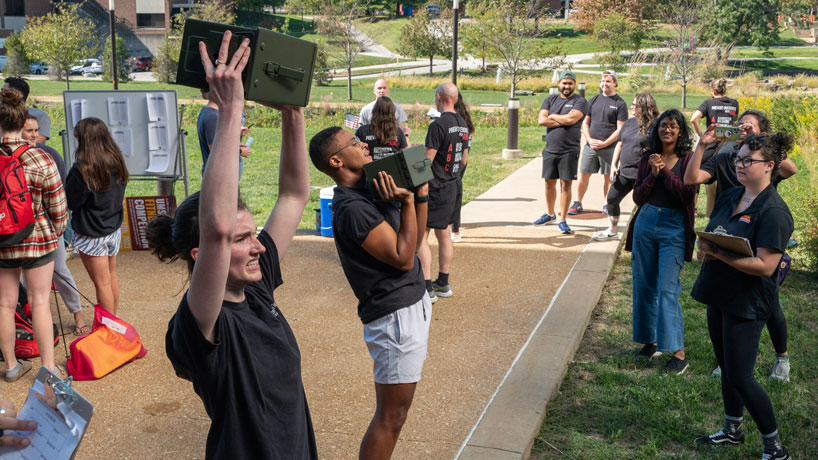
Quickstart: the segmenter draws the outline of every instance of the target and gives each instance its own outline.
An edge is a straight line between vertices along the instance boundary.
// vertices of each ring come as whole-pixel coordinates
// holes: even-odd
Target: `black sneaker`
[[[672,373],[677,375],[681,375],[685,373],[689,367],[688,361],[685,359],[680,359],[674,356],[669,359],[664,368],[664,372],[669,374]]]
[[[637,358],[652,359],[663,354],[659,350],[658,352],[656,344],[645,344],[639,352],[637,352]]]
[[[694,445],[740,445],[746,440],[742,429],[734,433],[725,432],[723,428],[717,432],[709,435],[699,437],[694,440]]]
[[[770,451],[764,450],[762,456],[762,460],[790,460],[791,458],[786,449],[782,447],[778,450],[774,451]]]

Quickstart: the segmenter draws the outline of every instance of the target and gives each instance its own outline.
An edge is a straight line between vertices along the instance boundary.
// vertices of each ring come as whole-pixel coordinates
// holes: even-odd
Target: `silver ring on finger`
[[[0,416],[4,416],[7,411],[7,408],[5,407],[0,407]]]
[[[221,64],[223,64],[223,62],[222,62],[218,59],[215,60],[215,65],[217,66]]]

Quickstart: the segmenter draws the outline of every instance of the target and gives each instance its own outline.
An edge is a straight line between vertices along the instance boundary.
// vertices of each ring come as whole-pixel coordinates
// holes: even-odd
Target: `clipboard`
[[[44,367],[41,367],[33,384],[29,389],[27,398],[16,418],[35,421],[39,424],[34,432],[6,430],[9,435],[29,437],[31,443],[27,448],[20,450],[0,449],[0,457],[4,460],[69,460],[73,458],[90,421],[94,406],[72,388],[72,377],[62,380],[56,375]],[[57,412],[38,397],[37,393],[43,394],[47,385],[53,390],[56,398]]]
[[[722,248],[746,257],[755,257],[752,248],[748,239],[741,237],[720,233],[697,231],[696,233],[698,237]]]

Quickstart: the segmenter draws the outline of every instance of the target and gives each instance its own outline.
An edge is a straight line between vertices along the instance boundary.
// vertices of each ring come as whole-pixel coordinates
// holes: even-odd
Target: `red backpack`
[[[30,146],[21,144],[12,154],[4,145],[3,150],[5,154],[0,154],[0,246],[10,246],[20,242],[30,235],[34,227],[35,217],[32,205],[33,201],[25,176],[24,168],[19,158]]]

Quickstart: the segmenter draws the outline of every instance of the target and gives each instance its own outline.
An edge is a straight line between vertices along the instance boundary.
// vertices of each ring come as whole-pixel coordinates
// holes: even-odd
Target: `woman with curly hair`
[[[738,445],[745,440],[743,418],[745,405],[762,435],[763,446],[762,458],[766,460],[788,460],[790,456],[781,444],[771,400],[754,376],[754,371],[761,332],[768,319],[779,306],[778,270],[781,259],[794,227],[792,215],[773,184],[779,172],[779,166],[792,146],[792,137],[782,134],[749,136],[744,142],[734,162],[740,185],[723,192],[717,200],[705,231],[718,231],[745,238],[749,243],[754,255],[748,256],[736,253],[699,238],[699,248],[706,256],[692,292],[692,298],[707,305],[708,331],[721,372],[722,395],[725,412],[725,426],[715,433],[697,438],[695,443],[706,445]]]
[[[638,168],[643,152],[642,144],[646,139],[651,126],[659,115],[655,99],[648,93],[638,93],[631,104],[632,117],[625,122],[620,131],[619,138],[613,154],[611,174],[611,184],[607,196],[608,216],[610,223],[609,228],[594,235],[594,239],[601,240],[618,237],[618,223],[621,212],[620,203],[634,188]]]
[[[685,356],[683,338],[684,327],[679,297],[681,293],[680,273],[683,263],[691,260],[695,241],[693,206],[694,187],[683,185],[684,172],[691,157],[692,138],[684,116],[675,108],[662,113],[653,125],[644,144],[645,150],[640,161],[634,189],[634,201],[639,207],[629,225],[625,250],[632,251],[633,313],[633,340],[644,345],[637,356],[650,359],[665,353],[673,354],[664,367],[666,373],[683,374],[689,366]]]
[[[49,301],[50,290],[58,241],[64,231],[68,217],[65,194],[57,167],[51,157],[41,149],[29,146],[21,137],[28,113],[21,93],[12,89],[3,89],[0,93],[0,127],[4,135],[0,139],[0,155],[11,155],[22,147],[26,150],[18,154],[18,161],[22,164],[35,218],[34,226],[30,234],[17,243],[0,245],[0,345],[6,365],[5,381],[16,381],[31,369],[31,362],[17,360],[15,354],[15,342],[16,338],[14,320],[18,297],[21,272],[26,281],[35,339],[39,348],[42,365],[50,370],[59,372],[55,365],[53,326]]]
[[[120,228],[124,217],[123,200],[129,176],[122,152],[114,141],[106,124],[98,118],[91,117],[80,120],[73,130],[78,143],[75,154],[76,162],[66,177],[66,192],[69,208],[72,212],[72,226],[74,230],[72,244],[78,251],[84,266],[94,284],[97,302],[103,308],[116,316],[119,302],[119,286],[116,271],[116,257],[120,248],[121,234]]]
[[[360,126],[355,134],[356,138],[365,143],[373,160],[377,160],[391,156],[407,147],[407,142],[403,131],[399,128],[395,115],[395,107],[390,98],[383,96],[376,100],[372,113],[371,123]]]

